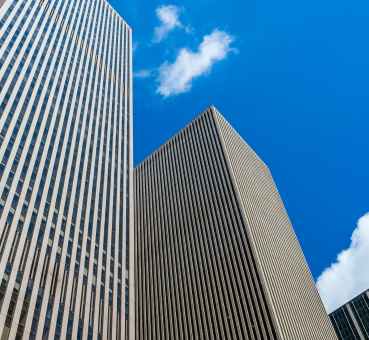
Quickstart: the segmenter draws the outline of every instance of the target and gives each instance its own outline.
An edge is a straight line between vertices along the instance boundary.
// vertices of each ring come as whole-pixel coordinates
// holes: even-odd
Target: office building
[[[369,339],[369,289],[347,303],[331,313],[329,316],[331,320],[339,340],[362,340]]]
[[[105,0],[0,0],[0,339],[126,339],[129,331],[127,318],[134,293],[129,295],[128,286],[134,281],[129,269],[135,259],[127,253],[126,241],[134,234],[129,232],[132,215],[130,196],[132,188],[132,90],[131,29]]]
[[[337,339],[319,296],[301,249],[268,168],[263,162],[212,106],[134,169],[135,220],[136,339],[228,339],[330,340]]]

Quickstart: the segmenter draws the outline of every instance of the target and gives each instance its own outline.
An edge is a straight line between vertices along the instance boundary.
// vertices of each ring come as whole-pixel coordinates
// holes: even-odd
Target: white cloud
[[[160,25],[154,29],[154,35],[153,42],[159,42],[166,38],[169,33],[176,28],[184,28],[179,18],[181,10],[179,7],[172,5],[165,5],[157,8],[156,11],[157,16],[160,21]]]
[[[228,33],[216,29],[210,34],[203,37],[203,39],[196,52],[194,52],[186,48],[180,49],[176,59],[173,63],[164,62],[159,69],[158,84],[157,93],[158,93],[165,97],[182,93],[190,90],[194,79],[210,71],[214,63],[225,59],[232,50],[231,45],[234,39]]]
[[[369,214],[365,214],[358,222],[357,227],[354,231],[351,237],[351,243],[349,247],[338,254],[336,261],[323,271],[317,281],[317,287],[327,311],[329,313],[341,306],[360,293],[369,288],[369,272],[368,268],[369,254]]]
[[[142,78],[140,79],[147,78],[151,77],[152,73],[152,70],[147,69],[144,69],[140,70],[136,72],[134,72],[133,76],[136,78]]]

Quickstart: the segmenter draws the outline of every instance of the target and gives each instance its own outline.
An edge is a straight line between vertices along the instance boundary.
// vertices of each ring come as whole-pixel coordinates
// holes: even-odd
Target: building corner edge
[[[130,198],[129,203],[129,226],[127,226],[129,229],[128,252],[129,252],[129,281],[128,285],[129,293],[128,316],[128,340],[135,340],[135,237],[134,214],[134,191],[133,184],[134,180],[133,165],[133,116],[134,118],[133,109],[133,95],[132,56],[133,52],[132,35],[132,30],[129,26],[129,61],[128,72],[130,73],[129,80],[129,95],[130,99],[129,106],[130,116],[129,125],[130,135],[129,146],[130,150],[129,167],[129,173],[130,177],[129,186],[129,194]]]
[[[250,225],[247,218],[241,197],[240,191],[237,183],[235,178],[235,174],[226,148],[224,136],[221,128],[219,120],[220,118],[225,119],[219,111],[212,104],[209,108],[211,117],[214,122],[219,139],[222,151],[224,155],[225,161],[230,173],[231,182],[235,190],[237,203],[241,208],[242,217],[246,225]],[[266,283],[266,279],[262,269],[261,264],[254,239],[248,228],[246,230],[252,248],[251,251],[252,255],[255,257],[257,268],[263,287],[268,305],[272,312],[271,314],[275,327],[277,334],[278,339],[283,340],[283,335],[282,330],[274,307],[272,298],[270,292]]]

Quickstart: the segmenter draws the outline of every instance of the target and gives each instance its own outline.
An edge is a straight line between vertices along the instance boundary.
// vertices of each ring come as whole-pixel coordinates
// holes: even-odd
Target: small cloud
[[[211,71],[212,66],[217,62],[226,58],[231,51],[235,51],[231,47],[232,42],[234,41],[233,37],[226,33],[226,32],[215,29],[212,33],[203,37],[203,39],[196,52],[194,52],[186,48],[182,48],[179,52],[176,59],[173,63],[164,62],[159,69],[158,84],[157,93],[158,93],[165,97],[182,93],[189,91],[192,86],[192,81],[196,78]]]
[[[349,247],[338,254],[336,261],[323,271],[317,281],[317,287],[327,311],[329,313],[333,311],[367,289],[369,288],[369,270],[367,270],[369,255],[369,213],[359,219],[357,226],[351,237],[351,243]]]
[[[143,69],[133,73],[134,78],[142,78],[140,79],[148,78],[152,76],[152,70],[147,69]]]
[[[180,8],[174,5],[166,5],[156,8],[156,14],[160,22],[159,26],[155,27],[154,31],[154,35],[153,42],[157,43],[161,41],[166,38],[169,33],[176,28],[183,28],[187,31],[189,28],[184,27],[179,18],[181,10]]]

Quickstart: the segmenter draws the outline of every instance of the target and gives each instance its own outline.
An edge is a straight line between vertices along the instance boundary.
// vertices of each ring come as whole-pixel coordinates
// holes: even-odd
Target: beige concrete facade
[[[332,340],[337,339],[319,296],[304,257],[268,168],[216,110],[211,107],[140,164],[134,171],[135,190],[136,304],[136,339],[255,339],[304,340]]]

